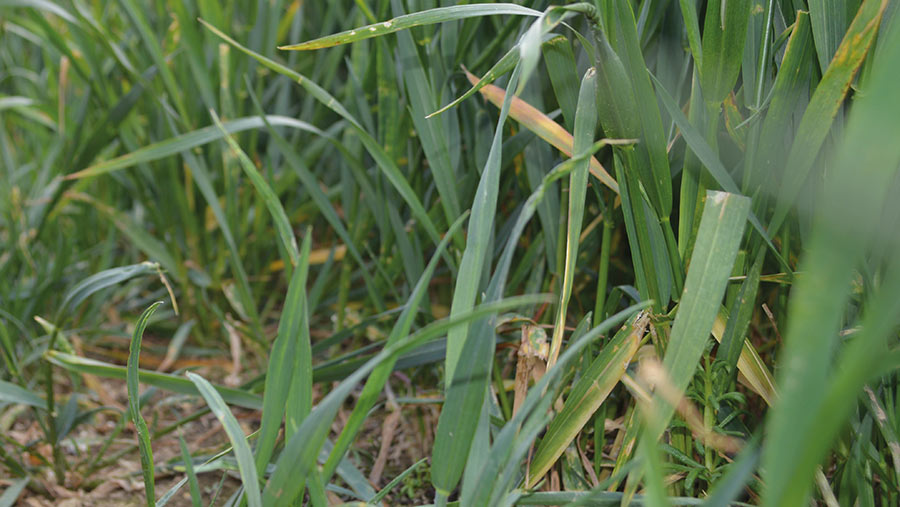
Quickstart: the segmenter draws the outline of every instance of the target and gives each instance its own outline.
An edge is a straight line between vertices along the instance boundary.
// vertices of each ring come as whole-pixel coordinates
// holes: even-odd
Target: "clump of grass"
[[[155,502],[157,470],[175,470],[185,478],[158,498],[164,504],[187,482],[196,505],[203,473],[242,479],[230,502],[264,505],[417,499],[466,505],[734,502],[786,505],[896,504],[900,488],[896,376],[900,278],[896,240],[900,123],[900,34],[895,7],[887,0],[825,1],[583,2],[554,7],[541,2],[454,5],[450,2],[175,2],[152,8],[123,0],[116,2],[18,2],[0,6],[0,161],[0,276],[0,420],[33,426],[51,451],[8,437],[0,444],[0,469],[15,480],[0,500],[14,502],[25,488],[42,495],[39,478],[48,473],[63,487],[72,476],[94,477],[123,454],[141,455],[147,502]],[[229,441],[213,452],[180,440],[170,462],[152,461],[154,445],[212,411]],[[167,366],[202,355],[228,356],[230,386],[214,370],[154,372],[138,366],[150,354]],[[94,399],[95,377],[127,378],[128,412],[103,407]],[[117,429],[81,455],[75,429],[112,410]],[[133,338],[127,364],[85,353],[115,334]],[[392,463],[365,448],[371,429],[398,449],[423,448]],[[164,424],[145,407],[165,411],[175,393],[191,398],[198,410]],[[389,411],[410,416],[400,441]],[[127,446],[117,439],[130,420],[139,438]],[[237,407],[254,411],[247,428],[230,411]]]

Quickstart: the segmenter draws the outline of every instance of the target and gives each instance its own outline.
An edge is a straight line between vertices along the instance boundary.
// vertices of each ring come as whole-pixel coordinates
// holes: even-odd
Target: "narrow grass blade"
[[[305,346],[301,342],[301,323],[306,320],[303,315],[306,310],[305,304],[309,254],[311,243],[311,230],[305,236],[298,266],[294,271],[288,290],[278,327],[278,331],[270,353],[266,374],[261,425],[256,448],[256,463],[257,471],[262,474],[271,457],[275,442],[285,414],[289,391],[294,375],[301,375],[305,372],[292,370],[294,358],[299,357],[305,352],[306,358],[300,360],[309,364],[307,388],[311,390],[311,352],[308,341]],[[305,403],[311,403],[311,397],[307,397]]]
[[[737,368],[739,373],[738,380],[763,398],[767,405],[771,406],[777,395],[776,384],[773,376],[756,350],[748,340],[744,338],[737,361]],[[726,331],[726,327],[731,323],[726,324],[726,312],[724,307],[717,316],[712,331],[713,337],[723,344]]]
[[[290,222],[278,197],[256,168],[253,163],[240,147],[234,139],[230,136],[214,111],[210,111],[215,125],[221,133],[222,137],[228,144],[234,154],[238,159],[241,166],[256,190],[261,196],[272,218],[283,247],[289,256],[290,263],[295,266],[299,261],[299,249]]]
[[[600,26],[592,26],[595,48],[594,61],[598,74],[598,113],[601,124],[607,135],[623,138],[639,138],[641,134],[640,127],[640,115],[638,111],[631,80],[621,59],[611,45],[607,35]]]
[[[553,419],[535,452],[530,468],[530,474],[526,486],[531,487],[538,482],[562,454],[604,401],[623,375],[631,359],[637,351],[648,322],[647,317],[641,314],[630,320],[603,348],[568,394],[563,408]]]
[[[190,12],[196,12],[196,8],[190,8],[190,2],[178,2],[171,7],[178,22],[181,31],[182,45],[187,54],[191,75],[206,109],[216,108],[218,104],[212,85],[215,81],[209,78],[204,51],[206,47],[196,19]]]
[[[579,84],[577,80],[577,66],[573,49],[569,39],[561,35],[557,35],[544,42],[542,46],[542,51],[552,87],[567,128],[574,131],[575,114],[578,97]]]
[[[18,498],[21,493],[32,479],[29,477],[25,477],[14,480],[4,491],[2,495],[0,495],[0,507],[11,507],[17,504]]]
[[[521,76],[517,87],[515,91],[516,95],[520,95],[538,64],[541,52],[541,48],[544,37],[561,23],[581,10],[594,8],[587,3],[577,3],[566,6],[550,6],[535,20],[521,38],[518,44],[520,56]]]
[[[128,370],[124,367],[92,359],[50,350],[45,353],[45,359],[56,365],[69,371],[100,376],[105,378],[126,379]],[[190,381],[179,376],[140,369],[138,370],[139,382],[177,393],[195,395],[200,394]],[[254,394],[238,389],[221,386],[213,386],[228,403],[253,410],[261,410],[263,405],[262,398]]]
[[[138,439],[146,502],[147,506],[153,506],[156,500],[155,493],[155,484],[153,455],[148,428],[140,412],[140,398],[138,368],[138,364],[143,334],[149,319],[162,302],[156,302],[146,309],[138,319],[131,340],[127,368],[127,384],[129,415],[131,420],[135,427]]]
[[[66,179],[79,179],[95,176],[141,164],[177,154],[195,147],[204,145],[223,138],[227,135],[252,129],[258,129],[264,127],[266,121],[275,126],[284,126],[306,131],[321,135],[325,135],[321,130],[305,122],[284,116],[270,115],[264,120],[258,117],[249,117],[223,122],[223,129],[215,125],[205,127],[156,143],[141,148],[131,153],[93,165],[80,171],[68,175]]]
[[[364,146],[393,186],[410,207],[413,213],[420,222],[435,244],[440,243],[440,237],[434,224],[407,180],[395,163],[386,153],[384,149],[346,109],[340,102],[323,88],[305,76],[294,71],[246,47],[230,37],[220,30],[201,19],[200,21],[211,31],[231,45],[254,59],[264,66],[295,81],[317,100],[349,122],[359,137]]]
[[[440,197],[446,223],[452,223],[460,214],[461,207],[457,187],[458,186],[448,144],[448,134],[443,119],[426,119],[427,114],[434,109],[440,98],[440,93],[432,88],[433,79],[422,64],[412,37],[408,31],[397,35],[398,55],[404,63],[402,71],[413,124],[418,138],[421,142],[429,167]]]
[[[813,36],[815,42],[816,54],[821,72],[825,72],[837,50],[849,25],[848,10],[858,8],[860,0],[809,0],[808,4]]]
[[[292,505],[295,499],[302,491],[321,448],[325,441],[331,425],[339,409],[358,383],[380,363],[395,356],[409,351],[460,325],[502,311],[538,301],[546,301],[546,297],[522,296],[507,299],[500,302],[480,305],[462,315],[436,322],[410,335],[387,347],[374,357],[358,368],[326,396],[304,421],[300,428],[286,444],[276,464],[275,469],[263,493],[266,505]]]
[[[511,71],[519,61],[519,53],[517,47],[513,47],[499,60],[470,88],[462,95],[436,111],[426,116],[427,120],[446,111],[456,106],[479,91],[485,86],[492,83],[501,76]],[[468,70],[463,67],[464,71],[468,74]]]
[[[493,440],[488,459],[478,473],[472,476],[478,479],[473,483],[468,481],[464,483],[461,499],[462,505],[497,505],[500,499],[506,495],[508,489],[521,472],[521,461],[527,454],[539,432],[545,428],[548,422],[547,412],[552,404],[557,399],[562,377],[571,370],[570,363],[584,352],[585,348],[611,329],[639,311],[648,307],[648,303],[641,303],[627,308],[612,316],[590,331],[586,331],[589,320],[584,318],[573,333],[573,342],[560,357],[559,361],[530,389],[518,412],[500,431]]]
[[[785,166],[785,172],[775,208],[767,230],[775,234],[781,226],[809,174],[842,103],[856,74],[875,39],[882,16],[888,4],[888,0],[865,0],[845,35],[831,63],[816,87],[797,129]]]
[[[472,326],[467,325],[452,329],[448,334],[445,367],[446,392],[444,405],[437,426],[433,451],[432,479],[438,498],[446,498],[460,480],[479,420],[471,414],[480,413],[490,376],[494,346],[492,329],[481,320]],[[498,197],[501,163],[503,130],[510,108],[512,95],[508,93],[503,103],[488,157],[474,199],[467,237],[467,241],[454,291],[450,314],[451,318],[467,313],[473,308],[481,283],[487,249],[492,237]],[[515,89],[521,68],[517,66],[510,79],[508,88]],[[475,335],[489,328],[488,335]]]
[[[451,305],[451,318],[470,311],[473,306],[478,292],[488,244],[492,235],[496,210],[501,164],[502,132],[510,107],[512,95],[509,95],[503,103],[488,158],[485,164],[472,206],[472,211],[468,229],[466,247],[462,258]],[[448,335],[445,379],[448,387],[452,384],[456,367],[465,343],[468,339],[468,326],[450,331]],[[514,69],[510,84],[518,81],[518,71]]]
[[[701,35],[699,27],[699,19],[695,0],[679,0],[679,5],[682,15],[691,54],[693,57],[694,62],[697,67],[702,67],[702,48]]]
[[[509,112],[509,116],[558,149],[567,156],[573,156],[574,137],[557,123],[523,100],[513,96]],[[590,163],[590,173],[596,178],[618,194],[618,186],[616,182],[596,159],[592,157]],[[479,90],[491,103],[498,107],[502,107],[507,93],[502,89],[493,85],[486,85]],[[478,83],[478,78],[471,74],[467,73],[469,80],[474,84]]]
[[[297,270],[302,272],[302,279],[297,280],[298,285],[299,299],[292,308],[292,313],[296,314],[297,322],[290,322],[296,328],[292,330],[295,334],[295,348],[292,355],[293,360],[289,368],[282,371],[283,375],[291,374],[291,378],[285,410],[285,434],[290,435],[294,433],[311,410],[313,393],[312,388],[314,378],[313,373],[312,356],[309,317],[310,310],[308,296],[305,289],[309,266],[310,252],[312,237],[312,230],[310,226],[305,236],[299,264]],[[267,370],[267,380],[269,375]]]
[[[323,469],[323,479],[328,481],[349,448],[369,414],[395,365],[395,359],[387,359],[373,370],[356,402],[355,407],[346,421],[339,437]],[[386,346],[392,345],[408,335],[438,263],[439,259],[450,240],[461,227],[468,214],[467,212],[453,223],[436,250],[413,290],[403,310],[386,341]]]
[[[354,463],[345,456],[338,465],[335,471],[337,475],[356,495],[359,499],[363,500],[375,496],[376,492],[368,480]],[[327,438],[318,458],[320,464],[326,461],[333,447],[331,442]]]
[[[16,384],[0,380],[0,402],[7,404],[20,404],[35,407],[44,410],[48,409],[46,401],[30,391]]]
[[[687,143],[722,189],[730,193],[739,194],[740,192],[736,184],[715,153],[702,136],[690,123],[668,92],[656,80],[658,97],[678,127]],[[769,234],[751,210],[747,219],[765,241],[772,253],[787,272],[792,273],[791,268],[781,256],[778,250],[773,243]]]
[[[633,147],[627,146],[614,153],[614,162],[618,180],[623,190],[620,194],[627,237],[630,247],[637,288],[643,298],[653,301],[655,311],[661,312],[669,300],[662,297],[663,292],[662,288],[669,285],[669,273],[661,271],[660,267],[668,268],[668,265],[661,265],[656,262],[658,255],[654,250],[653,229],[658,229],[659,224],[653,217],[653,211],[645,199],[637,174],[630,169],[638,164]]]
[[[183,437],[179,433],[179,444],[187,478],[190,490],[191,501],[193,507],[202,507],[202,496],[198,480],[193,465],[193,459],[188,449]]]
[[[56,322],[58,326],[67,312],[74,309],[94,293],[136,277],[158,274],[159,265],[150,261],[137,264],[108,269],[95,274],[81,281],[68,291],[61,304]]]
[[[588,180],[588,170],[589,162],[586,160],[575,165],[570,175],[568,213],[568,226],[566,235],[565,256],[563,278],[547,364],[549,368],[555,363],[562,345],[563,331],[565,327],[568,305],[572,290],[584,215]],[[575,116],[575,135],[573,143],[573,152],[580,153],[588,149],[592,144],[597,124],[596,89],[597,75],[594,68],[589,68],[581,82]]]
[[[505,3],[495,4],[478,4],[436,8],[399,16],[388,21],[372,24],[298,44],[278,47],[284,50],[309,50],[332,47],[392,33],[417,26],[421,26],[474,17],[493,15],[509,15],[540,16],[541,12],[518,5]]]
[[[678,311],[671,332],[663,363],[668,373],[674,389],[683,392],[693,376],[709,337],[732,269],[750,207],[750,200],[742,196],[720,192],[708,191],[706,203]],[[655,396],[654,402],[660,407],[659,420],[652,421],[655,427],[649,428],[655,439],[659,437],[675,409],[659,396]]]
[[[367,500],[367,505],[379,505],[383,498],[388,494],[410,474],[414,471],[421,465],[427,461],[427,458],[423,458],[414,463],[394,478],[374,496]]]
[[[638,36],[635,17],[630,2],[613,2],[618,43],[617,49],[633,89],[634,104],[640,124],[641,139],[635,150],[640,163],[628,169],[639,173],[641,182],[658,219],[667,220],[671,212],[672,204],[671,174],[669,164],[666,141],[659,108],[654,93]],[[615,93],[624,95],[624,90],[618,89]]]
[[[9,7],[26,7],[44,11],[53,14],[70,23],[77,23],[77,19],[68,11],[62,7],[48,0],[0,0],[0,6]]]
[[[329,199],[320,186],[316,178],[290,144],[270,123],[266,122],[267,130],[288,164],[297,174],[304,187],[327,221],[341,239],[352,257],[358,264],[370,295],[380,310],[384,305],[374,286],[375,284],[358,249]],[[251,95],[256,106],[255,96]]]
[[[733,463],[729,465],[726,473],[718,480],[703,504],[706,507],[714,507],[724,505],[730,505],[741,495],[759,463],[761,455],[761,450],[757,439],[754,439],[743,448]]]
[[[155,507],[165,507],[184,485],[188,483],[188,478],[186,477],[177,482],[158,499],[155,504]]]
[[[262,326],[256,305],[253,299],[246,270],[228,220],[214,188],[212,179],[203,160],[195,156],[189,149],[181,153],[190,170],[197,187],[213,214],[224,238],[231,264],[237,283],[238,298],[244,309],[248,314],[253,328],[258,336],[263,336]]]
[[[656,436],[648,429],[655,421],[650,420],[640,431],[638,446],[638,456],[642,461],[643,468],[635,469],[634,474],[629,476],[628,483],[634,477],[634,485],[641,481],[647,503],[655,507],[668,507],[672,505],[666,495],[666,488],[664,484],[663,459],[660,455],[660,451]],[[658,417],[659,413],[645,411],[644,416],[651,415]],[[626,484],[626,497],[630,496],[627,482]]]
[[[196,387],[212,411],[223,426],[231,444],[238,466],[244,490],[244,494],[249,507],[259,507],[263,506],[260,494],[257,471],[253,461],[252,453],[243,430],[218,392],[210,383],[200,376],[190,372],[186,372],[187,377]]]
[[[809,63],[814,49],[810,28],[809,15],[799,11],[786,46],[780,69],[775,78],[767,111],[761,127],[757,148],[748,159],[749,167],[745,168],[744,186],[754,191],[779,171],[787,156],[792,125],[791,118],[794,113],[794,105],[803,99],[808,93],[809,80],[812,67]],[[764,191],[769,190],[763,186]]]
[[[760,249],[756,259],[750,268],[747,277],[741,285],[729,311],[727,325],[720,335],[720,346],[716,355],[717,361],[723,361],[730,371],[734,372],[746,342],[745,337],[754,310],[760,277],[765,250]]]
[[[141,40],[143,49],[147,51],[158,70],[168,94],[183,122],[188,125],[190,117],[184,101],[184,96],[177,84],[173,72],[167,64],[162,48],[145,16],[145,8],[134,0],[119,0],[119,3],[137,32]]]
[[[100,212],[108,217],[120,232],[129,238],[136,248],[143,252],[154,262],[158,262],[166,271],[177,275],[178,267],[173,256],[168,250],[164,243],[146,231],[133,220],[129,215],[114,208],[89,195],[79,193],[68,195],[74,201],[82,201],[92,206]]]

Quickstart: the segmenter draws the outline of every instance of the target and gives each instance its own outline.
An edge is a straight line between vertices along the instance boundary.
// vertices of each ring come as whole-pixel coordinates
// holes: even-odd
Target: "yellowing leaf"
[[[561,126],[533,106],[518,97],[514,96],[510,105],[509,116],[558,149],[568,157],[573,157],[573,136]],[[590,171],[592,175],[618,194],[619,190],[616,181],[607,172],[596,158],[590,157]],[[501,107],[505,98],[505,91],[497,86],[489,84],[479,90],[482,95],[497,107]],[[480,81],[478,77],[466,71],[467,78],[474,85]]]
[[[776,395],[774,379],[765,364],[751,344],[745,339],[738,361],[739,381],[762,397],[770,407]],[[726,325],[726,316],[723,310],[716,317],[712,330],[712,334],[718,342],[721,342]]]

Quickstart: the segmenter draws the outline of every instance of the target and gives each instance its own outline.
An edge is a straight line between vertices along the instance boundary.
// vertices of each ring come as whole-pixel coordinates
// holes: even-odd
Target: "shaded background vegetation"
[[[25,488],[52,499],[52,483],[90,490],[118,457],[141,458],[148,502],[174,488],[152,488],[155,471],[176,474],[198,503],[195,476],[240,477],[232,502],[295,502],[460,500],[461,504],[707,501],[799,506],[810,496],[827,504],[897,504],[900,475],[895,364],[900,295],[895,194],[900,156],[900,44],[895,1],[603,1],[552,8],[544,1],[489,5],[428,1],[115,2],[0,0],[0,404],[2,431],[33,427],[28,439],[0,436],[6,502]],[[229,438],[213,450],[196,444],[154,461],[149,448],[212,410]],[[96,378],[128,379],[127,401],[104,400],[102,389]],[[398,449],[383,476],[376,443],[386,440]],[[438,115],[427,117],[464,94],[480,78],[493,83]],[[74,430],[98,424],[98,417],[117,428],[98,436]],[[527,368],[548,373],[524,396]],[[353,29],[322,44],[277,48]],[[683,391],[691,409],[673,407]],[[403,420],[399,437],[386,436]]]

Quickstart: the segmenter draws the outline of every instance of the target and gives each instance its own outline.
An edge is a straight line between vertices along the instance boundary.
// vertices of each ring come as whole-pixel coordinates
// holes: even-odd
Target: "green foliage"
[[[900,399],[897,382],[900,281],[900,205],[891,197],[900,190],[900,20],[890,0],[725,0],[463,3],[441,0],[174,2],[0,0],[0,425],[0,475],[12,478],[0,505],[42,491],[45,478],[84,477],[87,489],[122,456],[141,460],[147,502],[164,505],[187,483],[197,506],[204,474],[238,473],[242,482],[233,504],[282,505],[401,501],[472,505],[726,503],[888,505],[900,503]],[[209,412],[224,429],[223,448],[199,449],[186,428]],[[98,404],[95,377],[124,381],[128,411]],[[377,431],[416,453],[386,463],[375,444]],[[109,435],[83,442],[74,427],[90,430],[100,411],[117,421]],[[157,498],[154,471],[172,467],[184,479]],[[26,443],[5,435],[16,423],[35,425],[41,437]],[[178,447],[175,465],[153,458],[158,445]],[[201,365],[212,362],[227,363],[231,376]],[[131,420],[138,438],[119,438]],[[165,367],[156,372],[142,362],[158,358]],[[186,399],[198,409],[179,413]]]

